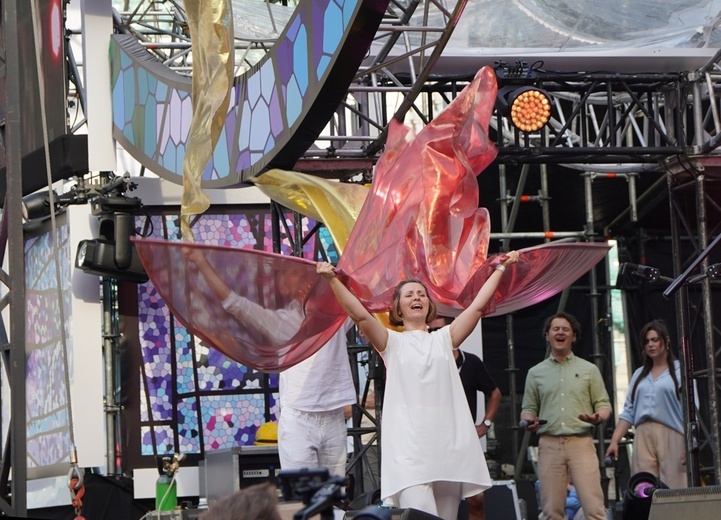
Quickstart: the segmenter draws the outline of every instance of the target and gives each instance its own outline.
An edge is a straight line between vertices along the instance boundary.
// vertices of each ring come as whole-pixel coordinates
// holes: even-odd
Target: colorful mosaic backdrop
[[[323,119],[316,136],[342,98],[370,43],[388,2],[361,0],[314,0],[300,2],[277,41],[265,57],[249,70],[235,78],[230,94],[230,106],[219,142],[201,177],[209,188],[233,186],[262,171],[290,141],[298,137],[295,132],[310,113],[324,87],[324,98],[332,94],[337,98],[329,113],[313,114],[312,120]],[[137,160],[165,179],[182,185],[182,169],[192,114],[190,97],[191,83],[188,78],[172,72],[145,51],[133,35],[114,35],[111,41],[111,83],[113,107],[114,137]],[[290,162],[284,167],[290,167],[297,158],[297,153]],[[346,83],[339,84],[341,76]],[[323,107],[327,99],[321,99]]]
[[[72,349],[70,329],[71,295],[71,283],[69,239],[68,226],[59,215],[57,232],[60,292],[58,286],[53,235],[51,231],[42,231],[35,236],[27,235],[25,240],[26,340],[27,451],[28,477],[33,479],[67,474],[71,442],[68,409],[62,326],[64,326],[68,358],[68,371],[72,374]]]
[[[205,451],[253,444],[257,428],[268,419],[276,420],[277,408],[278,374],[264,374],[235,362],[192,336],[183,326],[176,322],[150,282],[138,286],[138,305],[139,337],[143,364],[140,368],[140,407],[141,455],[156,455],[170,453],[201,454]],[[271,215],[268,207],[241,209],[234,213],[214,214],[212,209],[199,217],[193,228],[197,242],[272,251]],[[180,238],[178,214],[163,213],[150,216],[137,217],[137,225],[147,236],[174,240]],[[336,252],[326,228],[320,228],[314,240],[306,240],[303,249],[304,258],[320,259],[321,247],[332,261],[338,261]],[[281,254],[292,254],[292,245],[287,236],[282,235]],[[302,218],[303,237],[317,224],[312,219]],[[288,230],[293,235],[292,219],[288,219]]]

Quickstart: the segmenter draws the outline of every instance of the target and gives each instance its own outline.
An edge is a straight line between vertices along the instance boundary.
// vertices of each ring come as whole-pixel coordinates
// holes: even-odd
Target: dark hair
[[[653,365],[653,360],[645,354],[644,346],[646,342],[646,337],[649,331],[654,331],[658,334],[664,345],[666,353],[666,361],[669,368],[669,372],[672,378],[676,392],[677,397],[680,397],[681,388],[676,376],[675,365],[676,358],[670,347],[670,335],[666,324],[661,320],[654,320],[644,325],[639,334],[640,340],[640,346],[643,356],[643,367],[639,376],[635,382],[631,392],[631,402],[634,402],[637,388],[641,380],[649,375]]]
[[[396,286],[394,290],[392,303],[389,315],[389,320],[390,324],[397,327],[403,325],[403,321],[401,317],[400,306],[400,296],[403,286],[409,283],[418,283],[424,288],[429,299],[429,308],[425,322],[428,323],[437,317],[437,308],[435,302],[430,298],[426,286],[420,281],[416,279],[409,279],[401,282]]]
[[[562,318],[569,322],[571,326],[572,330],[576,337],[576,341],[580,339],[580,325],[577,319],[572,315],[568,313],[562,312],[557,313],[548,317],[545,322],[543,328],[543,333],[544,337],[549,332],[551,325],[552,321],[557,318]]]
[[[235,492],[221,499],[210,507],[207,511],[200,516],[200,520],[281,520],[277,507],[277,488],[269,482],[261,484],[257,484]]]

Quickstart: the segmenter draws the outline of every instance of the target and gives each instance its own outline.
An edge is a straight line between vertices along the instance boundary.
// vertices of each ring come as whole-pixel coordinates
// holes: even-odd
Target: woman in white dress
[[[322,262],[317,265],[317,272],[327,279],[339,303],[383,357],[387,371],[382,423],[381,496],[385,505],[420,510],[448,520],[455,520],[461,500],[491,487],[491,479],[456,367],[453,353],[474,329],[497,288],[507,265],[518,262],[518,253],[512,250],[490,276],[473,301],[450,325],[429,334],[427,323],[436,318],[436,307],[423,284],[414,280],[406,280],[396,287],[390,315],[391,325],[403,325],[404,333],[386,329],[336,277],[332,264]]]

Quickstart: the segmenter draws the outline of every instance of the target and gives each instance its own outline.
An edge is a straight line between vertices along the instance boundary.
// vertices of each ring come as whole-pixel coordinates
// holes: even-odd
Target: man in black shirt
[[[502,396],[500,391],[482,360],[474,354],[459,349],[454,351],[454,356],[464,390],[474,422],[477,423],[477,392],[483,392],[486,401],[485,406],[485,415],[483,421],[476,425],[479,438],[483,437],[488,431],[498,410]],[[433,331],[451,322],[448,318],[440,317],[429,323],[429,330]]]
[[[484,363],[479,357],[471,353],[459,349],[453,351],[458,370],[474,423],[477,423],[477,392],[483,392],[485,399],[485,415],[483,421],[475,425],[479,439],[486,435],[492,424],[499,407],[502,395]],[[468,520],[484,520],[483,493],[465,500],[468,511]],[[433,331],[450,323],[450,319],[443,317],[439,317],[429,323],[429,331]]]

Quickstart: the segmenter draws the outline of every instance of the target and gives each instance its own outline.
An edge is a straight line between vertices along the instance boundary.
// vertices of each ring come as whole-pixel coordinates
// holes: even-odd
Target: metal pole
[[[590,282],[591,312],[591,322],[593,326],[592,342],[594,363],[596,364],[602,375],[604,372],[603,354],[601,352],[601,345],[598,328],[599,318],[599,306],[598,301],[599,297],[596,267],[592,267],[589,272]],[[593,207],[592,174],[584,174],[585,199],[586,215],[586,233],[589,237],[594,235],[593,220]],[[604,442],[604,433],[602,428],[597,428],[596,433],[598,442],[597,447],[598,457],[599,461],[603,461],[605,449]]]
[[[121,474],[116,461],[122,460],[122,444],[118,442],[120,429],[120,393],[118,343],[119,333],[117,329],[115,315],[117,311],[115,285],[116,281],[106,278],[102,278],[103,332],[103,344],[105,375],[105,395],[106,433],[107,475]]]
[[[501,216],[501,227],[504,235],[507,231],[509,218],[508,213],[508,204],[509,206],[508,198],[509,196],[507,186],[507,169],[505,164],[499,164],[499,191]],[[506,248],[508,244],[504,241],[502,244],[502,248]]]
[[[517,375],[518,369],[516,365],[515,352],[515,343],[513,329],[513,314],[506,314],[507,354],[508,352],[508,366],[509,388],[511,412],[511,420],[513,425],[519,416],[517,395]],[[518,456],[519,452],[519,433],[517,429],[512,436],[512,452]]]
[[[716,366],[714,344],[713,317],[711,301],[711,292],[710,281],[707,276],[702,283],[702,309],[707,367],[707,382],[709,397],[709,404],[710,446],[713,456],[713,464],[716,483],[721,482],[721,459],[719,451],[719,441],[721,437],[719,433],[719,418],[716,379]],[[696,202],[698,221],[699,248],[703,251],[708,247],[708,239],[707,218],[705,200],[705,175],[699,175],[696,179]],[[701,263],[702,272],[707,272],[709,263],[706,256]]]
[[[686,420],[686,444],[688,481],[690,487],[696,487],[700,485],[698,425],[693,397],[694,366],[690,343],[690,328],[688,312],[688,299],[687,288],[685,284],[676,293],[677,335],[679,339],[680,349],[680,357],[682,365],[683,397],[682,404],[684,416]],[[668,176],[670,209],[671,216],[670,225],[672,235],[674,275],[678,276],[682,269],[680,230],[674,201],[676,194],[671,185],[672,176]]]
[[[26,405],[26,350],[25,324],[26,316],[24,244],[22,221],[22,152],[23,148],[21,110],[22,97],[32,85],[21,85],[20,78],[18,19],[18,0],[3,1],[3,24],[5,35],[6,113],[5,129],[6,173],[7,189],[6,196],[8,227],[8,259],[10,286],[10,363],[8,367],[11,396],[10,453],[12,469],[9,510],[12,515],[24,517],[27,511],[27,430],[25,409]]]

